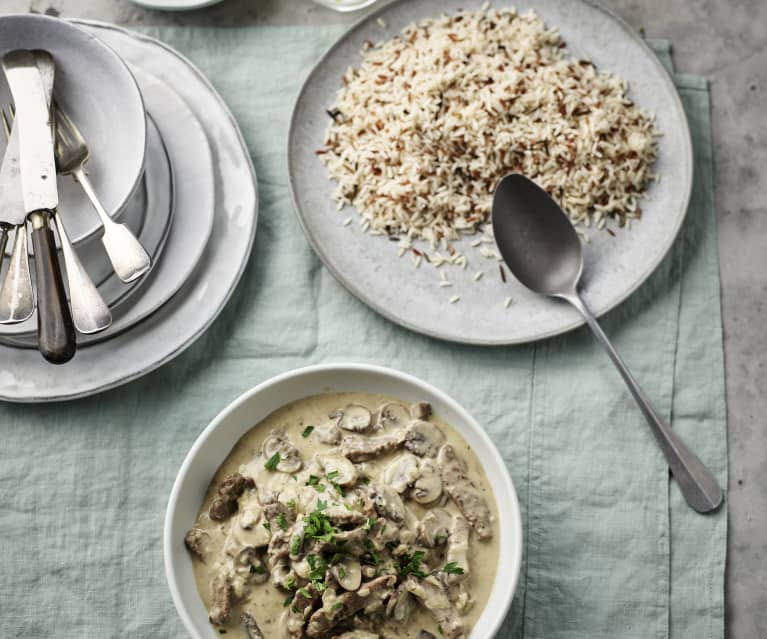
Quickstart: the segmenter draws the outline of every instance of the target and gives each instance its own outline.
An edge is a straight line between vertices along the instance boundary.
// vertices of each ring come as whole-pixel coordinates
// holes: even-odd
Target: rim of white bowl
[[[522,562],[523,532],[520,509],[517,494],[507,466],[497,448],[487,433],[471,415],[455,400],[437,387],[413,375],[394,369],[374,364],[356,363],[327,363],[307,366],[290,370],[272,377],[241,394],[222,409],[197,437],[182,463],[171,490],[164,519],[163,540],[164,570],[174,605],[187,631],[196,639],[205,639],[193,621],[177,583],[172,549],[174,543],[179,541],[172,534],[172,521],[177,507],[180,491],[198,454],[216,429],[236,410],[254,397],[289,380],[322,373],[362,372],[381,375],[420,389],[433,396],[459,415],[490,452],[492,464],[498,468],[502,482],[501,490],[493,490],[499,515],[499,527],[502,521],[500,514],[502,508],[497,495],[506,493],[510,501],[506,506],[509,510],[508,529],[501,528],[501,554],[507,551],[503,537],[511,535],[508,553],[512,562],[510,580],[499,583],[497,571],[488,602],[471,632],[469,639],[489,639],[493,637],[503,622],[511,606],[518,582]],[[489,604],[495,595],[502,600],[502,605],[491,609]],[[464,437],[459,428],[450,424]],[[482,631],[482,635],[475,634],[478,629]],[[502,564],[499,557],[499,571]]]

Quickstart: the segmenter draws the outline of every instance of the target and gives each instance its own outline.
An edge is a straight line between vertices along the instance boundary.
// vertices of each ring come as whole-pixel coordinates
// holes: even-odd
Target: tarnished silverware
[[[124,282],[130,282],[147,272],[151,265],[150,257],[127,226],[113,221],[100,202],[84,169],[85,164],[89,158],[89,151],[86,141],[72,120],[54,100],[53,109],[56,125],[56,135],[55,154],[58,173],[71,175],[81,186],[100,217],[104,232],[102,239],[103,245],[117,276]]]
[[[38,320],[38,347],[44,358],[53,363],[60,364],[69,361],[76,352],[75,330],[66,296],[53,234],[50,223],[59,202],[56,180],[56,170],[49,107],[51,96],[46,93],[34,53],[26,50],[15,50],[3,56],[2,65],[16,108],[14,127],[19,129],[20,162],[19,163],[24,209],[32,226],[36,277]]]
[[[11,121],[2,111],[1,116],[3,129],[7,140],[6,152],[0,170],[0,230],[2,237],[0,244],[0,260],[4,254],[8,231],[15,228],[15,237],[11,260],[0,290],[0,324],[18,323],[27,319],[33,314],[35,303],[28,260],[28,251],[26,217],[19,175],[19,138],[17,128],[11,129]]]
[[[68,286],[70,306],[75,327],[80,333],[89,334],[99,332],[109,327],[112,322],[111,312],[81,262],[66,231],[60,211],[56,211],[53,216],[62,250]],[[36,51],[35,56],[46,95],[52,96],[55,72],[54,59],[45,51]],[[55,140],[55,119],[51,117],[51,125],[54,129],[53,136]]]

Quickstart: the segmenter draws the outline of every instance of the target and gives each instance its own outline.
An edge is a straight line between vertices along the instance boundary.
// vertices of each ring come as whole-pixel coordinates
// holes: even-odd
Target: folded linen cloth
[[[190,57],[218,88],[238,119],[252,154],[259,182],[259,226],[253,256],[233,299],[207,334],[174,362],[138,381],[95,397],[57,406],[0,405],[0,531],[5,547],[0,556],[0,637],[185,637],[163,575],[161,532],[167,496],[180,463],[194,439],[222,407],[245,390],[279,372],[310,363],[345,360],[381,363],[418,375],[456,397],[488,431],[508,463],[522,506],[527,551],[514,604],[499,638],[722,638],[726,514],[701,517],[687,508],[639,412],[606,357],[585,329],[532,345],[508,348],[481,348],[444,343],[405,331],[376,315],[338,284],[314,256],[298,225],[288,195],[285,155],[289,113],[301,80],[326,47],[341,33],[341,27],[256,27],[146,29]],[[674,75],[690,121],[695,150],[695,189],[686,223],[669,256],[641,289],[604,319],[605,328],[655,403],[725,485],[726,479],[726,427],[718,268],[712,193],[709,94],[703,78]],[[653,41],[652,46],[671,72],[669,43]]]

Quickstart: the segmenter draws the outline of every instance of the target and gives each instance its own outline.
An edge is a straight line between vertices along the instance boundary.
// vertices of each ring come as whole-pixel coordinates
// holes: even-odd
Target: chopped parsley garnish
[[[345,491],[342,486],[335,482],[331,481],[332,486],[333,486],[341,497],[345,497]]]
[[[406,553],[401,556],[399,562],[400,566],[399,573],[403,578],[409,574],[422,578],[426,577],[426,574],[419,568],[424,555],[424,551],[416,551],[411,555]]]
[[[283,531],[288,529],[289,525],[288,523],[284,512],[280,512],[277,518],[277,522],[279,526]]]
[[[287,581],[286,583],[286,587],[290,590],[294,590],[296,588],[297,584],[295,578],[291,576]]]
[[[346,572],[344,568],[343,567],[339,567],[338,570],[338,574],[340,579],[344,579],[346,575]]]
[[[441,636],[444,636],[444,632],[441,625],[438,625],[437,628],[438,631]]]
[[[326,475],[328,479],[332,481],[332,480],[336,479],[339,475],[339,471],[337,470],[333,470],[335,471],[332,471]]]
[[[322,592],[326,589],[325,576],[328,564],[326,560],[321,556],[311,554],[306,557],[310,567],[310,573],[309,577],[311,582],[318,591]]]
[[[373,543],[370,539],[365,539],[365,546],[369,552],[364,553],[360,559],[361,562],[369,565],[378,566],[381,562],[379,553],[377,552]]]
[[[270,471],[274,471],[277,467],[280,462],[281,458],[279,452],[278,452],[269,458],[269,459],[264,465],[265,469]]]
[[[319,499],[318,498],[316,508],[318,511],[322,511],[327,509],[327,502]]]
[[[286,607],[292,603],[294,596],[292,593],[291,594],[287,596],[285,600],[283,602],[283,607]]]
[[[317,492],[324,492],[326,487],[324,485],[319,483],[319,477],[311,474],[308,480],[305,485],[313,487]]]
[[[367,477],[363,477],[360,479],[361,483],[366,485],[370,483],[370,478]]]
[[[333,542],[335,534],[335,530],[327,515],[319,509],[308,515],[304,520],[304,527],[305,535],[312,539],[316,539],[325,542],[329,543]]]
[[[310,437],[309,436],[312,432],[314,430],[314,426],[312,425],[308,425],[303,431],[300,435],[304,438]]]
[[[269,531],[271,530],[270,523],[267,521],[266,521],[262,524],[265,529]]]
[[[295,499],[291,498],[287,503],[288,507],[295,511],[297,507],[297,505]]]
[[[265,571],[264,567],[260,565],[256,566],[254,565],[250,565],[249,572],[252,574],[265,574],[266,571]]]
[[[303,587],[297,590],[298,594],[301,594],[304,598],[308,599],[312,599],[310,593],[306,590],[307,589]]]
[[[291,547],[291,555],[298,555],[300,551],[302,543],[302,539],[300,535],[297,534],[293,536]]]
[[[332,609],[333,611],[343,608],[343,603],[339,602],[333,604]]]
[[[368,532],[368,533],[372,531],[375,526],[377,522],[377,518],[368,518],[366,522],[363,526],[363,529]]]
[[[458,566],[456,562],[449,562],[444,566],[443,571],[448,574],[453,574],[460,575],[464,574],[464,569]]]
[[[341,553],[337,552],[331,556],[330,562],[331,564],[335,564],[339,562],[341,560],[343,556]]]

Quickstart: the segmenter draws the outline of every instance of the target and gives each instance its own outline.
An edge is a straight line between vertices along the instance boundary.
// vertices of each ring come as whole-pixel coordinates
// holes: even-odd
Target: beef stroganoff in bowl
[[[518,572],[521,537],[518,507],[505,466],[484,432],[449,399],[419,381],[386,369],[338,366],[306,369],[286,375],[288,384],[308,376],[313,382],[283,393],[285,382],[275,381],[244,396],[210,425],[187,457],[173,491],[166,521],[166,570],[179,612],[196,637],[318,639],[322,638],[365,639],[492,636],[510,604]],[[178,500],[192,471],[221,427],[231,423],[233,413],[239,425],[228,433],[229,449],[218,443],[220,457],[202,490],[200,471],[194,481],[198,495],[193,510],[185,499],[182,523]]]

